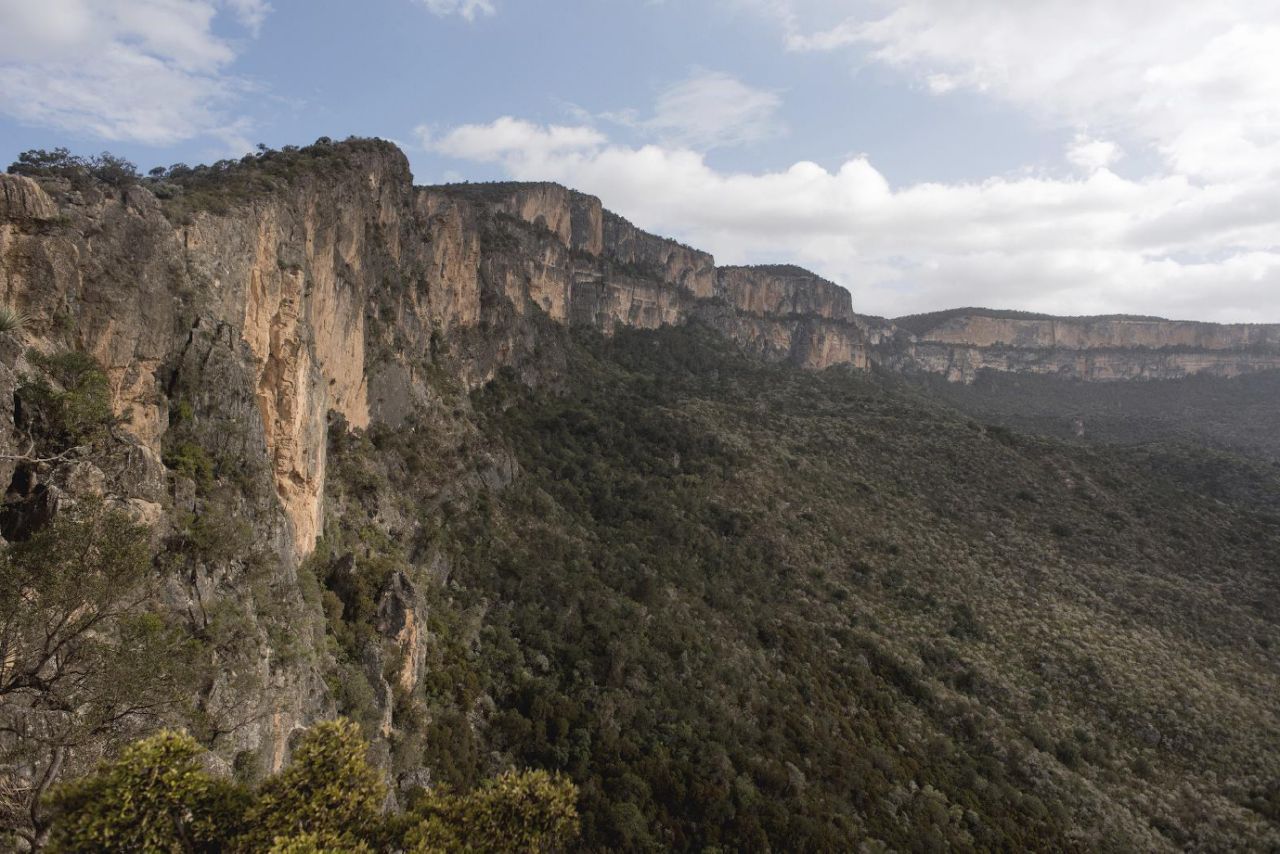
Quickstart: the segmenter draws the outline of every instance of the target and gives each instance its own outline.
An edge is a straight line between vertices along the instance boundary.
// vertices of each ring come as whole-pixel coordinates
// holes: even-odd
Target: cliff
[[[398,422],[427,396],[422,356],[448,349],[450,370],[467,389],[477,387],[505,366],[522,369],[539,346],[538,323],[590,325],[608,334],[619,326],[653,328],[701,319],[757,355],[816,369],[842,364],[928,371],[966,382],[983,369],[1062,374],[1097,380],[1236,374],[1280,367],[1280,326],[1227,326],[1136,318],[1057,318],[971,309],[888,321],[856,315],[848,290],[795,266],[717,267],[711,255],[646,232],[604,209],[599,200],[554,184],[495,183],[413,187],[404,155],[388,143],[355,142],[311,148],[198,174],[199,181],[124,188],[7,176],[0,179],[0,248],[3,252],[3,300],[32,316],[27,338],[38,351],[72,344],[99,359],[111,380],[112,402],[130,437],[155,465],[162,453],[173,387],[184,353],[207,337],[228,350],[261,426],[261,442],[296,554],[309,553],[322,524],[326,421],[332,411],[352,427]]]
[[[10,400],[24,383],[60,384],[47,361],[69,352],[88,353],[102,369],[113,423],[109,440],[83,460],[27,461],[22,407],[7,408],[0,421],[0,475],[10,486],[0,517],[6,536],[22,538],[69,503],[102,496],[155,528],[158,543],[179,543],[185,570],[166,583],[174,613],[246,615],[213,683],[197,691],[202,715],[235,717],[214,745],[227,760],[248,750],[269,770],[285,762],[290,733],[335,709],[321,610],[309,599],[306,563],[342,508],[333,494],[332,454],[350,430],[383,430],[428,421],[443,447],[418,487],[434,489],[440,502],[462,502],[511,481],[513,465],[499,450],[452,451],[474,442],[465,394],[509,368],[530,384],[557,379],[558,326],[583,323],[609,334],[620,326],[651,328],[702,318],[761,355],[813,367],[864,362],[864,328],[842,317],[798,316],[796,299],[772,305],[742,290],[721,300],[712,256],[645,232],[603,210],[599,200],[552,184],[413,187],[404,155],[385,142],[355,141],[312,146],[116,186],[81,175],[0,176],[0,303],[26,315],[23,329],[0,337],[0,389]],[[385,732],[392,732],[392,683],[405,690],[421,670],[428,637],[420,631],[422,578],[405,569],[377,592],[377,608],[404,663],[393,668],[378,644],[361,653]],[[448,574],[448,556],[431,550],[421,558],[433,573]],[[387,519],[410,512],[383,507]],[[341,575],[342,561],[322,565]]]
[[[715,293],[740,311],[759,316],[776,316],[805,315],[852,322],[855,318],[849,291],[804,269],[789,265],[745,267],[728,266],[717,268]]]
[[[1197,374],[1231,377],[1255,371],[1280,369],[1280,325],[1246,324],[1227,325],[1124,316],[1066,318],[979,309],[964,309],[898,319],[895,323],[913,335],[906,349],[912,367],[945,375],[951,380],[969,382],[982,370],[1062,375],[1090,381],[1177,378]]]

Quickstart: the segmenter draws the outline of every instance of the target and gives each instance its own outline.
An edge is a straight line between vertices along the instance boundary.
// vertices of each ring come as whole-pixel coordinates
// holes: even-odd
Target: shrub
[[[20,404],[20,426],[47,450],[58,451],[97,440],[103,436],[114,420],[111,404],[109,383],[106,375],[92,356],[77,350],[48,355],[31,353],[30,360],[53,380],[53,385],[45,377],[29,378],[22,383],[17,393]]]
[[[578,790],[568,779],[542,771],[515,772],[509,771],[483,784],[472,793],[460,796],[438,791],[429,792],[414,806],[413,813],[419,820],[406,836],[405,849],[416,852],[429,852],[465,850],[479,852],[546,852],[565,849],[578,835],[579,821],[576,805]]]
[[[119,188],[138,183],[140,176],[135,165],[126,159],[106,152],[88,158],[72,154],[64,146],[52,150],[34,149],[20,153],[17,160],[8,167],[9,173],[33,177],[59,177],[69,179],[75,186],[85,186],[92,178]]]
[[[56,819],[50,849],[60,852],[135,851],[221,851],[221,841],[233,835],[242,818],[248,794],[233,782],[213,776],[201,768],[202,748],[187,734],[164,730],[125,749],[118,759],[102,764],[94,774],[58,788],[52,798]]]
[[[20,331],[24,328],[29,319],[28,315],[23,311],[7,306],[0,305],[0,333],[6,333]]]
[[[193,442],[184,442],[164,453],[163,461],[165,465],[172,470],[189,478],[202,488],[206,489],[213,483],[214,463],[208,453],[199,445]]]
[[[381,807],[387,793],[378,775],[366,760],[368,746],[361,736],[358,725],[345,719],[319,723],[304,734],[287,769],[264,783],[246,815],[247,832],[237,841],[240,849],[246,851],[266,851],[275,843],[305,845],[309,839],[321,850],[332,847],[345,851],[354,849],[377,835],[381,821]]]

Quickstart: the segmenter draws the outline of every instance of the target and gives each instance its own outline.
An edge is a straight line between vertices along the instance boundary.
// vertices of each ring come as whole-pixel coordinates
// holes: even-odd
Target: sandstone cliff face
[[[617,262],[638,268],[641,272],[659,277],[665,282],[685,289],[698,298],[711,298],[715,291],[715,264],[712,256],[670,240],[642,231],[623,218],[606,212],[604,219],[604,244],[606,253]]]
[[[316,619],[304,607],[292,574],[299,548],[299,525],[290,522],[294,505],[271,470],[272,452],[292,441],[302,468],[323,475],[322,457],[308,447],[307,414],[322,383],[318,368],[302,383],[306,371],[272,371],[270,350],[311,353],[309,331],[296,348],[286,338],[299,327],[277,324],[274,337],[249,332],[246,317],[273,314],[261,283],[258,226],[248,221],[237,234],[246,250],[222,255],[216,264],[200,247],[199,234],[231,237],[209,220],[185,234],[165,217],[157,198],[142,188],[73,187],[56,179],[44,185],[4,175],[5,196],[24,200],[0,222],[0,300],[28,314],[20,346],[3,348],[1,378],[40,377],[42,370],[23,351],[54,353],[70,349],[91,353],[106,373],[112,406],[119,420],[109,445],[91,459],[28,467],[28,474],[49,484],[51,505],[103,496],[156,529],[157,538],[180,536],[187,520],[238,519],[245,523],[225,545],[240,556],[220,565],[197,563],[188,577],[170,579],[166,595],[175,611],[202,610],[230,602],[246,619],[243,655],[198,698],[201,709],[227,711],[238,721],[223,745],[229,756],[241,750],[261,751],[265,765],[282,763],[289,735],[299,726],[331,713],[332,706],[310,653],[284,664],[271,642],[269,624],[258,617],[267,603],[241,581],[250,564],[279,565],[285,574],[272,594],[272,605],[304,636]],[[209,451],[220,459],[241,461],[242,489],[209,502],[189,479],[173,477],[162,461],[179,386],[184,406],[202,422]],[[13,407],[3,414],[6,454],[20,454]],[[291,418],[264,418],[281,401],[294,407]],[[259,359],[249,338],[267,348]]]
[[[1003,346],[1007,347],[1078,350],[1105,348],[1148,348],[1186,347],[1201,350],[1228,350],[1265,346],[1280,347],[1280,325],[1215,324],[1142,319],[1072,318],[1024,319],[966,315],[949,319],[920,336],[922,340],[982,347]]]
[[[810,272],[794,266],[763,266],[759,267],[718,267],[715,293],[740,311],[762,316],[810,315],[830,319],[850,321],[854,320],[851,296],[847,290]]]
[[[1024,350],[997,347],[987,348],[943,345],[923,342],[912,347],[912,360],[916,368],[945,375],[951,381],[968,383],[974,381],[981,370],[1018,373],[1049,374],[1097,382],[1132,380],[1175,379],[1197,374],[1225,377],[1235,377],[1249,372],[1280,369],[1280,356],[1257,353],[1235,353],[1219,351],[1181,352],[1157,349]]]
[[[947,314],[930,323],[908,318],[916,333],[896,364],[943,374],[954,381],[971,382],[981,370],[1054,374],[1092,381],[1178,378],[1196,374],[1230,377],[1254,371],[1280,369],[1280,325],[1225,325],[1140,318],[1053,318],[1000,316],[976,311]]]
[[[171,223],[160,200],[142,186],[123,191],[50,185],[57,199],[34,181],[6,175],[0,183],[0,246],[4,259],[1,298],[33,314],[32,344],[49,350],[62,330],[104,364],[129,435],[153,462],[159,460],[169,414],[165,384],[184,335],[199,323],[232,341],[248,370],[280,506],[291,524],[293,553],[305,556],[320,535],[328,413],[338,413],[349,427],[364,428],[380,418],[396,424],[427,397],[421,359],[448,350],[458,379],[469,389],[527,358],[538,346],[533,327],[540,322],[588,324],[608,333],[620,326],[652,328],[700,317],[754,353],[812,368],[873,364],[937,372],[965,382],[984,369],[1062,373],[1087,379],[1149,378],[1207,372],[1226,376],[1280,366],[1280,327],[1224,326],[1144,320],[1001,317],[974,312],[943,317],[913,336],[885,321],[855,315],[848,291],[798,267],[716,267],[712,256],[645,232],[601,207],[599,200],[554,184],[456,185],[413,189],[404,157],[390,145],[372,144],[348,150],[272,190],[224,208],[212,207]]]

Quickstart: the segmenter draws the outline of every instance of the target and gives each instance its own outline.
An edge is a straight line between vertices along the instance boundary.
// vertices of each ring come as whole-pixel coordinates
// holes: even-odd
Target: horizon
[[[546,179],[591,194],[641,228],[707,251],[724,264],[794,263],[849,289],[861,313],[902,317],[976,304],[1057,316],[1130,315],[1191,318],[1205,322],[1274,322],[1280,315],[1280,109],[1271,94],[1280,83],[1280,62],[1268,48],[1280,34],[1280,11],[1256,0],[1229,0],[1208,11],[1183,0],[1170,5],[1049,2],[1015,10],[987,0],[957,10],[938,0],[848,3],[831,0],[716,0],[702,4],[561,2],[532,8],[505,0],[385,0],[366,9],[286,0],[58,0],[38,10],[15,0],[0,0],[0,22],[12,36],[0,50],[0,152],[11,160],[30,148],[112,151],[141,167],[239,157],[256,145],[304,144],[319,136],[381,136],[405,152],[417,183]]]

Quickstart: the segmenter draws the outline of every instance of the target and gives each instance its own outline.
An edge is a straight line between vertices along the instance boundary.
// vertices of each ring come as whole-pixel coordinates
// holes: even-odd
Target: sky
[[[143,168],[240,156],[261,142],[273,147],[355,135],[388,138],[405,150],[418,184],[492,179],[553,180],[591,193],[640,226],[710,251],[720,263],[793,262],[849,287],[857,311],[890,316],[973,304],[1066,314],[1135,313],[1218,321],[1280,321],[1280,0],[544,0],[0,0],[0,167],[25,149],[65,146],[80,154],[111,150]]]

